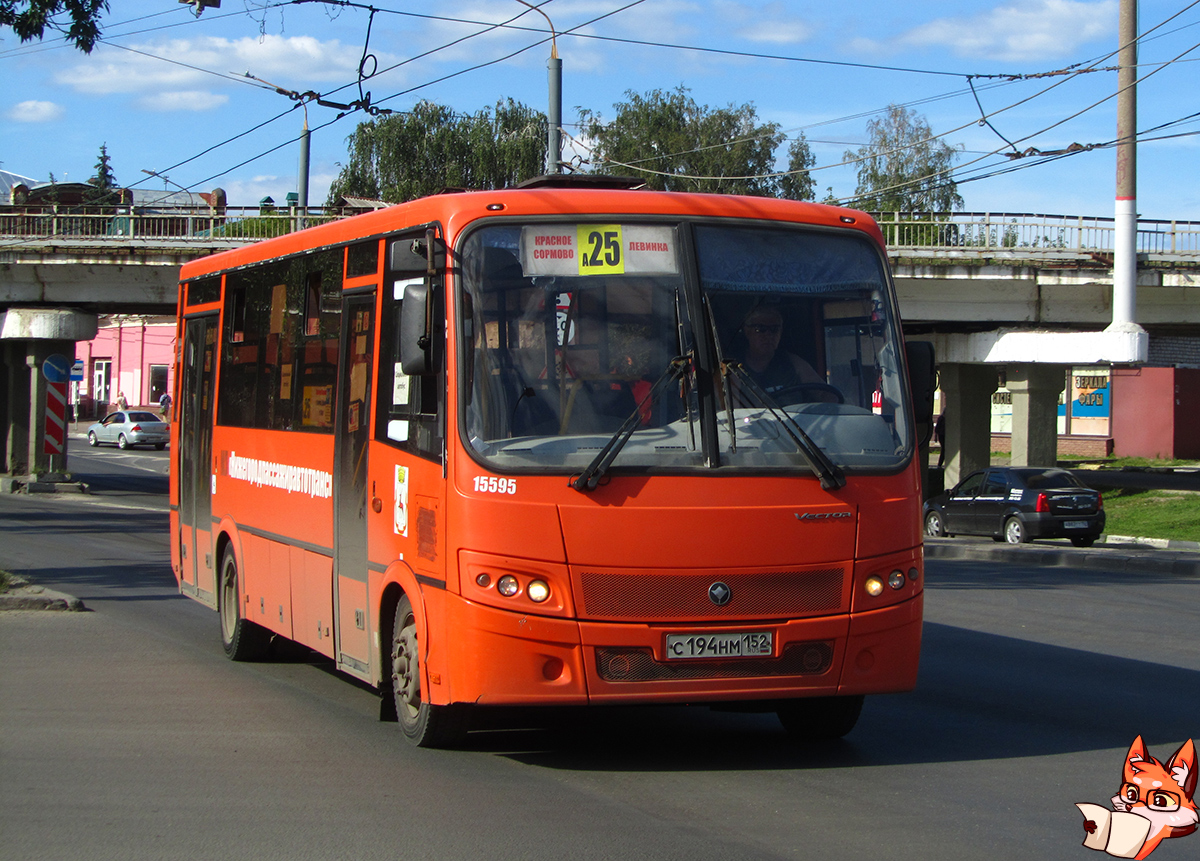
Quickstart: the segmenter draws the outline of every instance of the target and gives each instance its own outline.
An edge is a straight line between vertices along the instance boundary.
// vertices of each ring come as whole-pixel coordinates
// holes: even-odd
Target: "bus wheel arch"
[[[423,646],[428,628],[409,594],[398,587],[386,589],[382,605],[384,614],[390,609],[390,614],[381,616],[381,622],[390,620],[390,625],[381,626],[381,635],[386,633],[388,646],[383,669],[385,678],[382,687],[384,700],[391,700],[390,709],[386,701],[381,708],[381,717],[387,719],[393,715],[407,740],[418,747],[452,747],[462,742],[468,729],[468,712],[462,704],[433,705],[423,693],[429,688],[424,666]]]
[[[263,659],[266,655],[271,641],[271,632],[264,628],[244,618],[242,614],[242,579],[240,575],[239,554],[235,551],[234,543],[227,533],[221,532],[217,542],[215,556],[218,561],[216,584],[218,618],[223,649],[230,660],[239,661],[254,661]]]

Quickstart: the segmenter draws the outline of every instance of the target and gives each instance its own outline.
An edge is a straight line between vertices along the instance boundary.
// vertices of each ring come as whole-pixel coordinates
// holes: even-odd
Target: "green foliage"
[[[96,174],[86,182],[94,188],[87,192],[84,199],[85,204],[94,205],[114,204],[120,202],[120,190],[110,164],[110,157],[107,152],[106,144],[102,144],[99,151],[98,160],[95,166]]]
[[[397,203],[439,192],[445,188],[490,189],[507,187],[544,172],[547,143],[547,120],[545,115],[509,98],[470,116],[457,115],[449,108],[423,100],[409,113],[379,117],[360,124],[348,140],[350,157],[331,186],[327,203],[333,206],[340,196],[362,196]]]
[[[858,159],[858,182],[853,203],[855,207],[874,212],[947,212],[961,207],[963,201],[949,172],[958,156],[958,150],[935,138],[927,121],[918,114],[893,103],[886,115],[867,123],[868,143],[856,150],[845,152],[846,159]]]
[[[595,166],[603,172],[644,176],[648,187],[658,190],[707,192],[778,196],[781,190],[780,178],[764,176],[775,172],[775,151],[784,138],[775,123],[760,124],[752,104],[715,109],[697,104],[682,85],[672,92],[654,90],[643,96],[628,90],[627,101],[614,105],[616,117],[606,124],[598,113],[580,108],[580,122],[586,135],[592,142]],[[792,157],[803,165],[808,143],[801,138],[802,148]],[[804,179],[795,179],[793,191],[803,191]]]
[[[42,39],[46,29],[58,31],[79,50],[90,53],[100,38],[99,22],[101,14],[108,11],[107,0],[0,0],[0,27],[10,27],[22,42]],[[62,21],[62,12],[69,18],[69,23]]]
[[[788,150],[789,161],[787,174],[780,178],[780,196],[787,199],[809,201],[815,200],[815,182],[809,171],[816,163],[816,158],[811,151],[805,136],[802,132],[799,138],[792,140]]]

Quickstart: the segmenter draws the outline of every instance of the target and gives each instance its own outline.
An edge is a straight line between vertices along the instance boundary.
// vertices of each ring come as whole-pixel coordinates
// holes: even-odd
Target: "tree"
[[[775,123],[760,124],[753,104],[714,109],[696,104],[682,85],[673,91],[654,90],[643,96],[627,90],[628,101],[614,105],[616,117],[606,124],[598,113],[580,108],[580,122],[593,147],[593,162],[605,171],[643,176],[648,187],[659,190],[696,191],[772,196],[779,194],[780,183],[775,174],[775,150],[784,138]]]
[[[58,31],[79,50],[90,53],[100,37],[99,21],[102,14],[108,11],[108,0],[12,0],[0,0],[0,27],[10,27],[22,42],[42,39],[47,28]],[[64,13],[70,22],[63,21]]]
[[[90,205],[101,205],[119,202],[120,198],[120,190],[110,164],[106,143],[101,145],[98,157],[98,161],[95,166],[96,174],[86,182],[94,188],[84,194],[84,203]]]
[[[817,162],[809,146],[805,135],[801,133],[799,138],[793,140],[789,146],[788,154],[789,158],[788,173],[780,179],[780,196],[787,199],[807,201],[815,200],[815,182],[809,171]]]
[[[858,159],[858,183],[852,205],[858,208],[878,212],[946,212],[962,207],[963,201],[949,172],[958,156],[958,150],[935,138],[927,121],[919,115],[893,103],[886,115],[867,124],[868,143],[857,150],[845,152],[846,159]]]
[[[547,146],[547,116],[509,98],[472,115],[456,115],[450,108],[425,101],[418,103],[411,112],[376,118],[360,124],[348,139],[349,158],[330,188],[328,201],[331,206],[342,196],[364,196],[398,203],[451,188],[484,189],[503,188],[543,173]]]

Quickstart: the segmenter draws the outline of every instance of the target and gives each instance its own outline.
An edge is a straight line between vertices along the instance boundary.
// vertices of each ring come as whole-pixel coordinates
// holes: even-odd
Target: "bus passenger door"
[[[370,632],[368,593],[367,517],[367,454],[372,422],[370,416],[375,326],[375,295],[373,291],[345,297],[343,305],[340,374],[337,402],[338,417],[335,430],[334,521],[334,615],[336,622],[336,660],[340,669],[364,679],[369,678]]]
[[[181,385],[179,452],[172,453],[178,458],[179,478],[179,531],[182,590],[215,607],[215,561],[212,557],[212,441],[218,316],[214,314],[186,320]]]

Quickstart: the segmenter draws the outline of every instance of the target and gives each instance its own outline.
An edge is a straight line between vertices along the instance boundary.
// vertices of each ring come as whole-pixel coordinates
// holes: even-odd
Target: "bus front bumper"
[[[869,612],[728,626],[687,626],[588,622],[507,612],[455,598],[448,602],[447,631],[457,632],[446,646],[448,691],[440,691],[449,701],[485,705],[563,705],[774,700],[798,697],[867,694],[912,690],[916,683],[921,636],[923,592],[912,599]],[[773,635],[771,656],[681,660],[666,658],[668,634],[718,634],[768,631]]]

